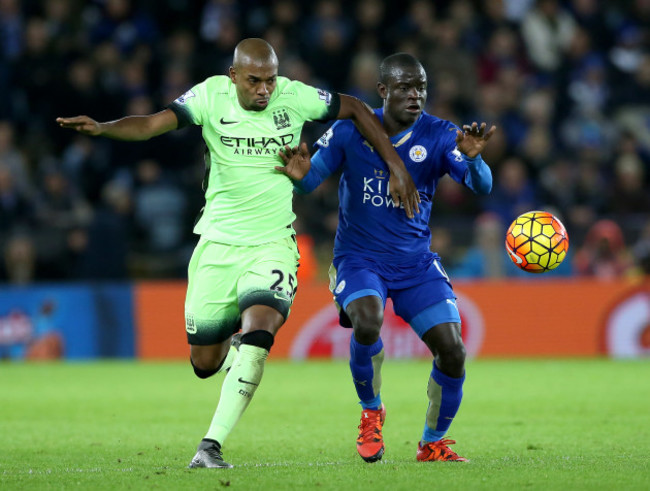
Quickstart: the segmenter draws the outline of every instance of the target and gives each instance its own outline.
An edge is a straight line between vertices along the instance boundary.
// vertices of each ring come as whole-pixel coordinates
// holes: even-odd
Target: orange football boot
[[[455,440],[446,439],[442,439],[434,442],[428,442],[423,446],[419,442],[417,453],[417,460],[422,462],[429,461],[453,461],[468,462],[469,460],[463,457],[461,457],[448,447],[448,445],[455,444]]]
[[[382,459],[384,451],[384,445],[382,433],[382,427],[385,419],[386,411],[383,404],[379,410],[373,410],[363,409],[359,429],[359,435],[357,439],[357,449],[359,454],[364,461],[371,463]]]

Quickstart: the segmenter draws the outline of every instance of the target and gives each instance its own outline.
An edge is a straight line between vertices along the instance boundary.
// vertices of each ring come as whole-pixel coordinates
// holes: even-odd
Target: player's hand
[[[419,205],[420,201],[419,193],[409,173],[405,168],[390,171],[389,187],[393,202],[398,207],[403,206],[408,218],[414,218],[414,211],[420,213]]]
[[[457,130],[456,140],[455,140],[459,151],[471,158],[475,157],[482,152],[488,141],[495,132],[497,127],[493,125],[487,132],[486,129],[487,125],[483,121],[480,126],[475,121],[471,125],[463,125],[463,131]]]
[[[93,136],[97,136],[101,134],[101,129],[99,123],[90,117],[84,115],[84,116],[69,117],[65,118],[61,117],[56,118],[56,121],[60,127],[72,129],[84,134]]]
[[[301,180],[306,176],[310,169],[311,165],[311,160],[309,151],[305,142],[303,142],[300,147],[296,146],[292,148],[287,145],[277,153],[284,162],[284,166],[276,166],[275,169],[284,174],[293,180]]]

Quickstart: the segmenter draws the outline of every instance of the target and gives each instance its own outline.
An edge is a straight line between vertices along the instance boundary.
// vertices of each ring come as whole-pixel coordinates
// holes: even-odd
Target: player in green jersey
[[[278,76],[278,59],[272,47],[262,39],[248,38],[236,46],[228,76],[213,76],[193,87],[160,112],[143,116],[129,116],[113,121],[100,123],[87,116],[56,118],[59,125],[85,134],[123,140],[144,140],[190,124],[200,125],[207,150],[204,186],[206,202],[194,231],[201,236],[189,264],[185,320],[191,363],[197,376],[205,378],[224,370],[228,371],[222,385],[221,396],[211,424],[189,467],[233,467],[223,460],[221,446],[247,407],[261,380],[265,362],[279,328],[284,324],[295,295],[298,254],[292,227],[292,179],[301,180],[309,169],[298,166],[284,166],[278,152],[297,145],[304,122],[351,118],[386,162],[390,170],[390,190],[395,203],[402,206],[409,217],[419,210],[419,195],[411,178],[380,123],[367,105],[351,96],[329,92]],[[233,343],[233,335],[241,329],[241,336]]]

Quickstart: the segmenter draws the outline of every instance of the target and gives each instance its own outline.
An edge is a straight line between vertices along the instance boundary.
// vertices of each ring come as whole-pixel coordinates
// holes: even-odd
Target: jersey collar
[[[418,123],[424,115],[424,111],[422,111],[420,115],[416,121],[409,127],[405,129],[401,132],[391,137],[390,136],[390,140],[394,145],[404,143],[404,139],[411,133],[412,133],[413,129]],[[383,116],[383,108],[378,108],[374,110],[374,111],[377,116],[383,124],[384,117]]]

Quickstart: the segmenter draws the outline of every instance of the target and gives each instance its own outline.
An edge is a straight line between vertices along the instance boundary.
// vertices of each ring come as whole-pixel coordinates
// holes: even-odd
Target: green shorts
[[[297,286],[296,276],[299,256],[295,240],[292,236],[278,241],[255,246],[244,246],[223,244],[210,241],[202,237],[195,248],[188,269],[188,286],[185,305],[185,320],[188,343],[194,345],[209,345],[223,342],[240,329],[241,312],[253,305],[265,305],[275,308],[287,319],[294,298]]]

